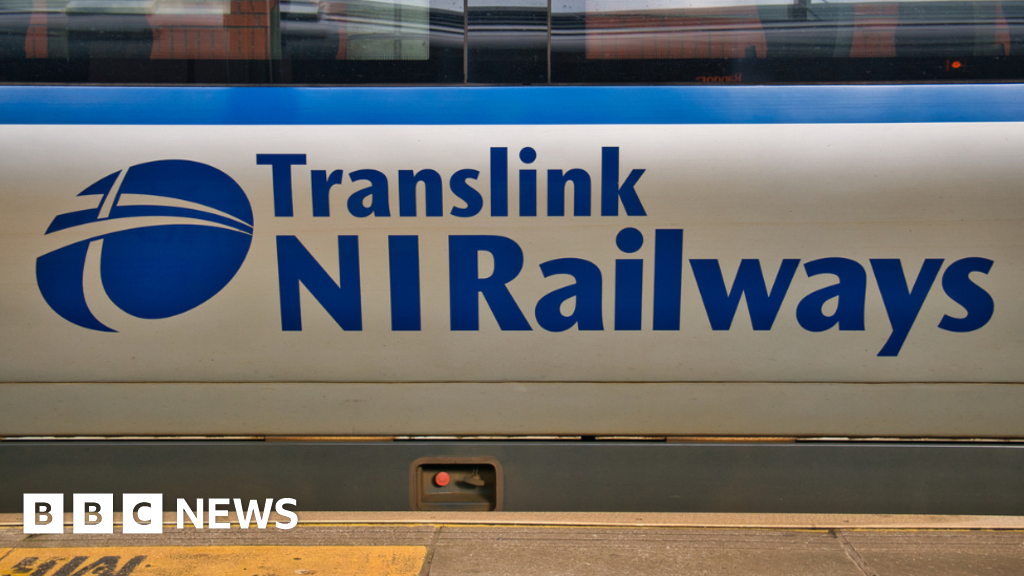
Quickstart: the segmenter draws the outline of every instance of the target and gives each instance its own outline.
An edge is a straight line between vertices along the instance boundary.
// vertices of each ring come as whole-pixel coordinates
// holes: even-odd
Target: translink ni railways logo
[[[943,315],[922,320],[943,331],[958,333],[977,331],[992,319],[996,304],[982,284],[994,261],[980,256],[912,261],[889,257],[857,260],[839,255],[815,258],[684,258],[683,231],[671,217],[654,227],[643,200],[645,168],[622,167],[619,147],[594,148],[600,168],[547,169],[545,174],[531,165],[540,157],[531,146],[520,149],[518,167],[505,147],[490,147],[487,164],[446,173],[433,169],[385,171],[362,167],[328,170],[307,168],[306,154],[256,154],[255,163],[269,180],[275,219],[293,219],[299,206],[315,218],[351,218],[417,218],[422,194],[425,217],[519,219],[523,227],[502,227],[508,233],[496,234],[447,234],[447,254],[431,248],[430,267],[447,261],[450,331],[479,331],[483,315],[491,314],[501,331],[682,331],[682,299],[700,298],[708,324],[691,324],[685,329],[728,331],[745,306],[753,331],[771,331],[786,302],[797,301],[794,321],[805,333],[866,331],[869,289],[882,304],[889,326],[874,321],[880,332],[878,356],[898,356],[930,293],[945,292]],[[63,246],[37,258],[37,281],[43,297],[56,313],[76,325],[98,331],[117,331],[96,317],[87,302],[84,278],[97,267],[105,296],[127,314],[144,319],[165,319],[191,310],[218,294],[237,273],[251,248],[254,218],[247,196],[234,180],[216,168],[187,160],[159,160],[112,173],[79,194],[96,200],[93,207],[56,216],[45,233],[79,233]],[[363,293],[360,236],[337,235],[337,268],[315,258],[298,235],[277,235],[277,280],[282,331],[303,331],[302,286],[329,317],[344,331],[363,330]],[[387,235],[391,331],[422,331],[421,236],[407,233]],[[611,229],[599,254],[567,253],[529,266],[521,236],[543,218],[551,229]],[[546,283],[544,295],[530,302],[512,282],[537,288]],[[308,192],[310,202],[296,203],[294,195]],[[482,258],[491,260],[490,272],[479,264]],[[573,222],[567,218],[571,188]]]
[[[109,175],[85,189],[79,196],[96,197],[96,207],[58,215],[51,223],[45,234],[75,229],[86,232],[86,237],[37,258],[38,287],[49,306],[66,320],[83,327],[101,331],[117,331],[97,319],[86,302],[83,283],[89,251],[97,251],[102,284],[107,297],[124,312],[142,319],[163,319],[191,310],[214,296],[234,277],[249,251],[253,229],[253,211],[243,191],[229,176],[211,166],[186,160],[164,160],[137,165]]]

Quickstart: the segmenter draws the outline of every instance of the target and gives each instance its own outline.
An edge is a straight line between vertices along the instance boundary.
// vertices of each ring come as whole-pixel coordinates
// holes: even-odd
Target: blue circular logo
[[[97,319],[87,305],[83,283],[88,250],[99,250],[100,278],[108,299],[126,313],[142,319],[163,319],[189,311],[216,295],[236,275],[250,248],[253,229],[253,211],[242,189],[226,174],[211,166],[186,160],[162,160],[134,166],[101,179],[78,195],[97,197],[97,207],[56,216],[45,234],[74,229],[86,232],[87,239],[79,240],[37,258],[37,282],[43,297],[55,312],[70,322],[89,329],[115,332]]]

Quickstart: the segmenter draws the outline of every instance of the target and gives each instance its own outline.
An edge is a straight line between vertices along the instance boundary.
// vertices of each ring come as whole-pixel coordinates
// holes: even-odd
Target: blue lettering
[[[759,260],[753,259],[745,259],[741,261],[731,292],[727,290],[718,260],[704,259],[691,259],[690,263],[710,322],[713,330],[729,330],[741,298],[745,295],[753,329],[761,331],[770,330],[776,317],[800,262],[800,259],[784,259],[769,294]]]
[[[275,217],[293,217],[291,165],[306,165],[306,154],[257,154],[256,161],[258,165],[270,165],[272,169],[272,177]]]
[[[814,332],[821,332],[838,325],[840,331],[861,331],[865,329],[864,321],[866,288],[867,279],[865,269],[854,260],[843,258],[824,258],[807,262],[804,266],[808,277],[824,274],[833,274],[839,279],[838,283],[818,290],[803,298],[797,306],[796,315],[799,324],[806,330]],[[836,312],[828,317],[822,312],[824,305],[831,299],[837,299]]]
[[[589,173],[581,169],[572,169],[564,173],[560,170],[549,170],[547,174],[547,216],[565,216],[565,187],[570,181],[573,185],[573,216],[591,216],[591,179]]]
[[[614,324],[617,331],[641,330],[643,272],[643,259],[616,259],[614,315]],[[642,247],[644,238],[636,228],[625,228],[619,232],[616,238],[617,247],[624,253],[635,253]]]
[[[399,331],[419,331],[421,327],[420,278],[418,236],[389,236],[389,260],[392,330]]]
[[[390,217],[388,194],[388,182],[386,176],[379,171],[366,169],[349,173],[352,182],[361,181],[370,181],[370,186],[354,193],[349,198],[347,204],[349,212],[354,216],[362,218],[372,215],[379,217]],[[370,199],[370,205],[366,205],[366,199]]]
[[[543,263],[539,266],[545,278],[559,274],[571,275],[575,279],[575,283],[555,290],[542,297],[538,302],[535,311],[538,324],[547,331],[562,332],[577,324],[579,330],[603,330],[602,307],[602,276],[599,268],[590,261],[574,258],[562,258]],[[572,315],[566,316],[561,313],[562,304],[571,298],[576,299]]]
[[[994,301],[989,294],[970,279],[969,275],[974,272],[988,274],[993,264],[992,260],[976,257],[972,257],[959,260],[949,265],[942,278],[942,286],[947,295],[964,308],[967,313],[962,319],[945,315],[937,327],[952,332],[967,332],[979,329],[992,318],[994,310]]]
[[[901,261],[897,259],[871,259],[870,261],[893,332],[877,356],[892,357],[897,356],[910,331],[942,265],[943,259],[926,259],[912,289],[908,288]]]
[[[508,165],[507,148],[490,148],[490,180],[491,188],[490,192],[491,212],[491,217],[501,217],[508,216]]]
[[[519,187],[519,202],[520,206],[519,215],[525,217],[532,217],[537,215],[537,175],[536,170],[520,170]],[[530,164],[536,159],[537,155],[533,148],[528,147],[521,149],[520,156],[520,160],[526,164]]]
[[[300,304],[300,284],[304,285],[310,293],[323,307],[339,326],[346,330],[358,331],[362,329],[360,280],[358,243],[358,236],[338,236],[340,278],[337,285],[295,236],[277,236],[278,266],[282,329],[286,331],[302,331],[302,322]]]
[[[682,269],[683,261],[683,229],[660,229],[655,232],[653,319],[653,329],[657,331],[675,331],[680,329]]]
[[[619,187],[619,147],[603,147],[602,152],[602,183],[601,216],[617,216],[620,198],[627,216],[646,216],[645,211],[635,189],[636,184],[646,169],[636,169],[632,170],[624,183]]]
[[[330,208],[329,197],[330,189],[334,186],[342,183],[344,173],[343,170],[336,170],[331,172],[328,176],[325,170],[312,170],[311,175],[312,203],[312,211],[314,217],[326,217],[330,216]]]
[[[436,171],[427,169],[414,174],[411,170],[399,170],[399,211],[401,217],[415,217],[417,213],[416,191],[419,183],[424,183],[426,199],[426,216],[431,217],[441,217],[443,212],[443,187],[441,177]]]
[[[519,308],[506,285],[518,275],[522,269],[524,258],[521,246],[505,236],[449,236],[449,269],[451,330],[472,331],[479,330],[479,295],[483,295],[501,329],[510,331],[531,330],[529,323]],[[488,278],[479,278],[479,252],[489,252],[494,260],[494,271]]]
[[[466,207],[453,207],[450,213],[455,216],[464,218],[474,216],[480,213],[483,205],[483,200],[481,195],[478,191],[468,184],[467,180],[476,180],[479,176],[479,171],[471,169],[464,169],[456,172],[450,179],[450,186],[452,191],[455,195],[466,203]]]

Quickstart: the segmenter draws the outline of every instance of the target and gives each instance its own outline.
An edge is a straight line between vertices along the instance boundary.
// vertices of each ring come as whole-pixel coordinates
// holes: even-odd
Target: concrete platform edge
[[[912,515],[815,514],[675,513],[528,512],[298,512],[299,525],[362,525],[366,524],[427,525],[557,526],[626,527],[735,528],[769,529],[849,529],[978,530],[1024,530],[1024,516]],[[22,514],[0,514],[0,527],[16,527],[22,525]],[[172,526],[176,524],[176,514],[168,512],[163,514],[163,524]],[[65,525],[72,525],[71,514],[65,514]],[[121,524],[121,513],[116,513],[114,524]],[[274,515],[271,520],[288,520]]]

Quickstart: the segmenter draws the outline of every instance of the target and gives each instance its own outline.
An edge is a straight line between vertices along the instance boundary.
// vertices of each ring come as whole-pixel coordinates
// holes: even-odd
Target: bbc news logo
[[[267,529],[273,510],[288,522],[274,521],[275,528],[285,530],[295,527],[298,521],[296,513],[288,508],[296,506],[296,500],[291,498],[265,499],[262,504],[256,500],[249,500],[245,506],[239,498],[209,498],[205,503],[208,514],[204,517],[204,499],[197,499],[194,506],[180,497],[176,502],[176,529],[184,529],[186,522],[198,529],[228,529],[231,525],[229,518],[233,509],[239,528],[248,529],[252,524],[258,529]],[[114,495],[97,493],[76,494],[72,498],[72,532],[76,534],[114,534]],[[122,494],[122,514],[121,532],[125,534],[159,534],[163,532],[163,495],[156,493]],[[64,495],[59,493],[23,494],[24,534],[64,534]]]

